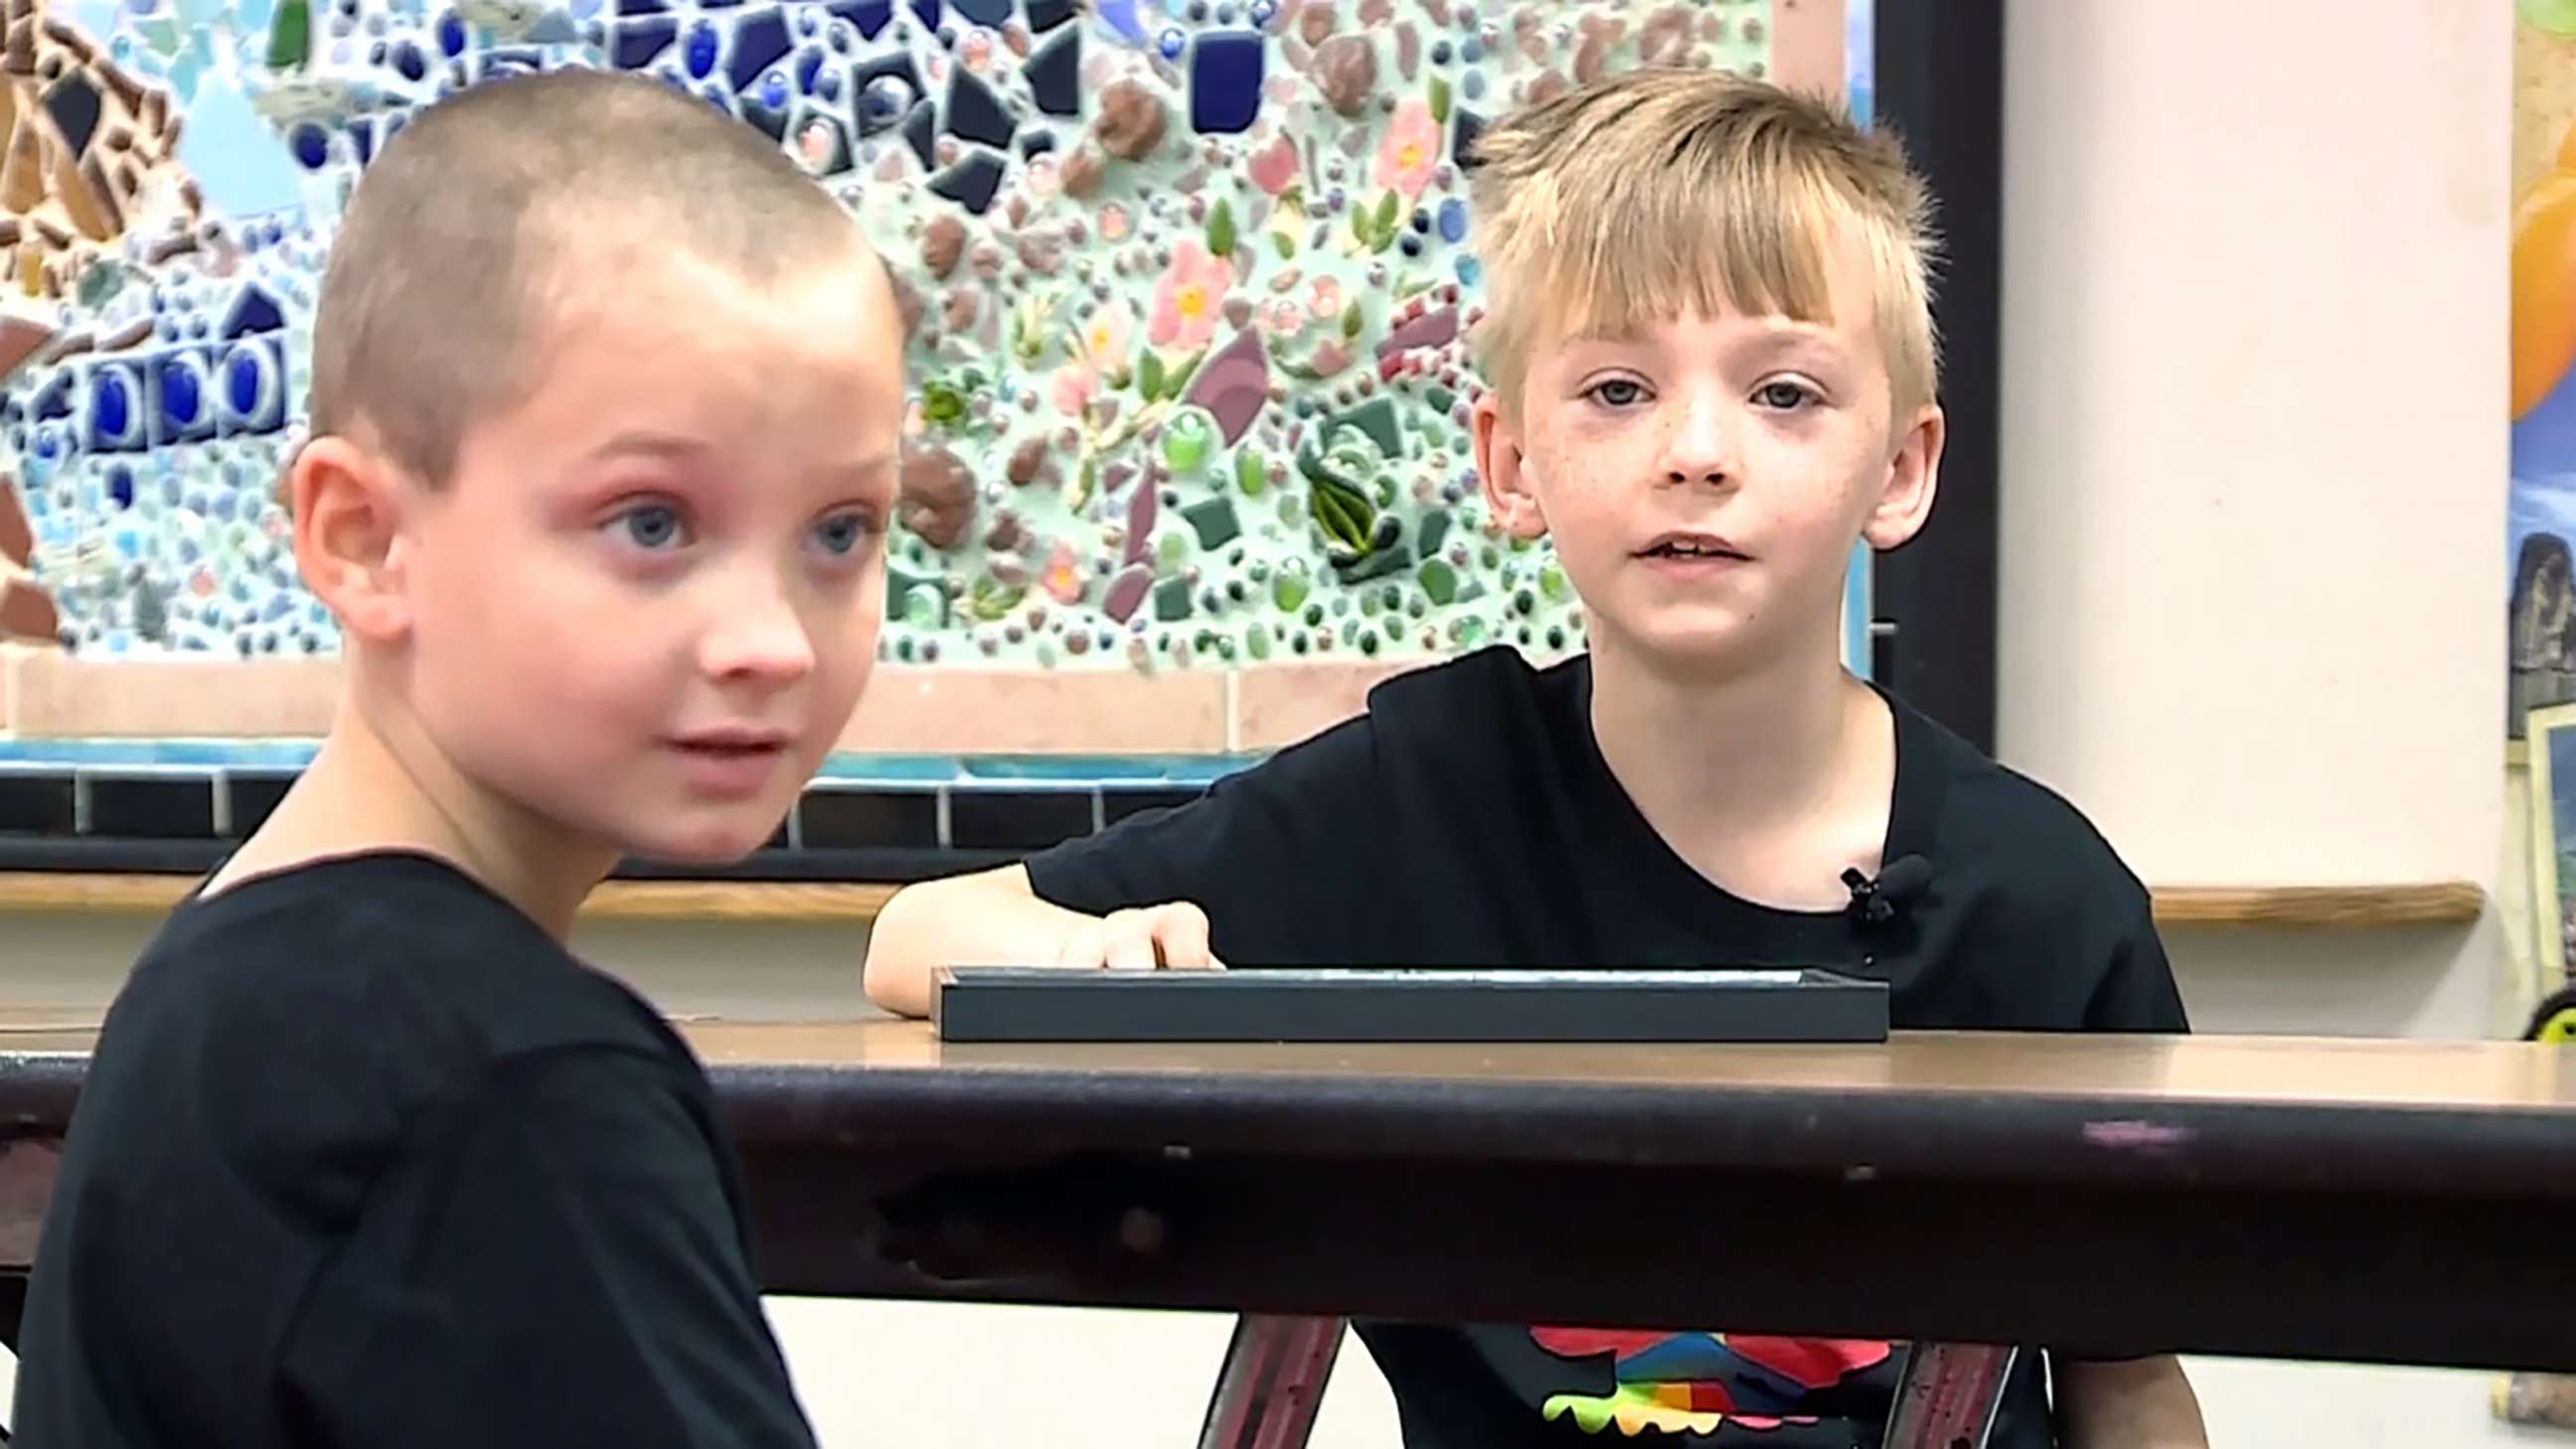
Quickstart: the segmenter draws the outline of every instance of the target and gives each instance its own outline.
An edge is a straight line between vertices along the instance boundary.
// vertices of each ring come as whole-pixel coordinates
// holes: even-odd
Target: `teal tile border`
[[[1261,755],[1013,756],[851,754],[827,756],[812,785],[821,789],[973,789],[1054,790],[1201,787],[1259,762]],[[96,771],[294,773],[308,765],[319,743],[311,740],[47,739],[0,742],[0,773]]]

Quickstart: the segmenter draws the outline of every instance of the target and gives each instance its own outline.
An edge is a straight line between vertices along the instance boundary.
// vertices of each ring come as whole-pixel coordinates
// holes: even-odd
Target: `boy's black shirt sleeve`
[[[738,1169],[702,1068],[652,1010],[621,985],[582,966],[525,918],[442,863],[390,852],[317,863],[183,905],[146,950],[108,1015],[78,1102],[38,1247],[22,1333],[13,1441],[23,1449],[363,1445],[811,1446],[752,1273]]]
[[[2129,925],[2115,939],[2099,983],[2084,1015],[2083,1030],[2122,1031],[2156,1034],[2183,1034],[2189,1031],[2187,1016],[2169,960],[2153,923],[2151,907],[2142,888]]]
[[[1053,904],[1094,915],[1172,901],[1192,901],[1209,915],[1214,953],[1232,966],[1350,966],[1376,933],[1386,824],[1372,723],[1360,717],[1272,756],[1258,767],[1220,779],[1203,797],[1186,805],[1133,815],[1100,834],[1069,842],[1025,862],[1035,893]]]
[[[578,1050],[511,1066],[466,1099],[421,1112],[346,1241],[318,1273],[281,1349],[281,1379],[295,1417],[327,1443],[380,1446],[620,1444],[630,1446],[809,1446],[812,1441],[759,1307],[727,1186],[709,1154],[705,1125],[659,1061],[620,1051]]]

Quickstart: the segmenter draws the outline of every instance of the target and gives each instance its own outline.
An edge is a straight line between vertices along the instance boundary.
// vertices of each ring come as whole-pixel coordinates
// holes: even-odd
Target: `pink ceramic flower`
[[[1193,350],[1206,344],[1221,314],[1222,305],[1233,280],[1232,266],[1211,256],[1197,239],[1185,239],[1176,246],[1172,263],[1157,284],[1148,335],[1154,346]]]
[[[1297,149],[1292,139],[1283,133],[1269,144],[1254,152],[1246,163],[1249,176],[1265,193],[1274,196],[1281,194],[1297,181],[1299,174],[1299,159]]]
[[[1050,391],[1054,406],[1065,416],[1079,419],[1084,415],[1097,391],[1099,383],[1098,375],[1090,368],[1079,362],[1071,362],[1058,368],[1051,374]]]
[[[1070,605],[1080,602],[1085,590],[1085,582],[1075,553],[1067,543],[1057,542],[1044,567],[1040,585],[1061,604]]]
[[[1294,299],[1285,297],[1273,300],[1266,309],[1268,329],[1276,336],[1284,339],[1296,337],[1306,326],[1307,320],[1304,310]]]
[[[1398,190],[1408,202],[1418,198],[1430,181],[1439,161],[1441,133],[1426,101],[1416,97],[1400,104],[1395,113],[1377,153],[1373,174],[1375,186]]]
[[[1128,364],[1132,342],[1134,319],[1132,311],[1122,302],[1113,301],[1099,306],[1082,324],[1077,336],[1076,355],[1079,362],[1097,374],[1114,373]]]
[[[1344,295],[1339,281],[1330,275],[1317,277],[1309,290],[1309,307],[1316,320],[1329,320],[1338,318],[1344,309]]]

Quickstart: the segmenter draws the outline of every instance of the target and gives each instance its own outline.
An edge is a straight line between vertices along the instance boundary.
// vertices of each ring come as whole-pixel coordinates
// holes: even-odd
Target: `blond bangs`
[[[1934,254],[1926,197],[1892,141],[1861,132],[1823,103],[1702,71],[1637,72],[1532,108],[1485,133],[1474,182],[1489,300],[1474,342],[1489,383],[1514,394],[1542,325],[1557,336],[1630,336],[1684,314],[1782,316],[1808,323],[1831,323],[1831,255],[1841,240],[1859,234],[1870,257],[1872,312],[1900,412],[1933,396],[1937,365],[1928,308],[1928,272]]]

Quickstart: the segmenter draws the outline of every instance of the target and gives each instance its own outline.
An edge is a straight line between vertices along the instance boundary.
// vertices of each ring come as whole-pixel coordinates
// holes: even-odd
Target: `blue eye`
[[[663,504],[645,504],[627,511],[618,518],[629,540],[642,548],[658,550],[670,546],[682,533],[681,519],[675,509]]]
[[[1588,395],[1601,404],[1615,408],[1632,407],[1644,399],[1644,388],[1631,379],[1614,378],[1601,381],[1588,390]]]
[[[845,513],[832,516],[815,526],[815,537],[825,551],[837,557],[844,557],[855,553],[867,542],[873,530],[866,516],[856,513]]]
[[[1756,399],[1762,406],[1781,411],[1795,411],[1816,401],[1816,394],[1804,385],[1786,381],[1773,381],[1757,390]]]

